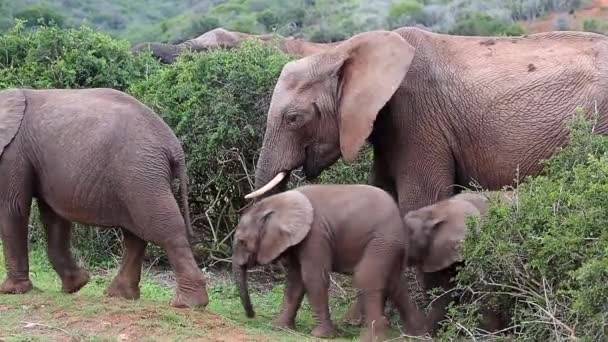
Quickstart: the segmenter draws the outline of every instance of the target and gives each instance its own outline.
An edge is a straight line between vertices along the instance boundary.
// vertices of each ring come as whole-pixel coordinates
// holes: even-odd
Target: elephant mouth
[[[336,162],[340,157],[339,149],[334,151],[331,144],[320,144],[316,146],[312,145],[305,148],[305,161],[303,166],[303,170],[306,180],[314,180],[319,177],[323,170],[327,168]]]

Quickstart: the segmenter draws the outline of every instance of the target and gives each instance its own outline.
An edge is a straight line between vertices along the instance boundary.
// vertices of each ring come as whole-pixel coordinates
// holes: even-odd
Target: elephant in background
[[[294,328],[296,313],[306,292],[317,324],[311,334],[317,337],[332,337],[336,331],[330,317],[328,304],[329,272],[352,273],[354,286],[360,290],[367,323],[366,332],[362,332],[362,340],[369,340],[373,331],[374,338],[382,339],[388,322],[383,315],[385,298],[390,298],[399,311],[406,331],[413,334],[425,334],[427,321],[409,297],[407,283],[401,281],[403,265],[406,260],[406,232],[396,204],[392,197],[382,190],[368,185],[308,185],[263,199],[243,214],[235,231],[233,250],[233,268],[244,308],[248,317],[254,317],[255,313],[249,297],[247,285],[247,269],[257,264],[265,264],[280,258],[285,258],[289,265],[281,313],[275,321],[276,326]]]
[[[466,237],[468,217],[474,217],[481,218],[485,216],[492,201],[500,201],[504,203],[514,203],[513,191],[497,192],[463,192],[450,198],[408,213],[404,217],[404,223],[408,233],[409,240],[408,263],[416,268],[418,280],[422,283],[425,292],[438,287],[445,293],[431,302],[428,318],[434,334],[438,331],[440,322],[445,318],[447,307],[452,300],[449,291],[453,289],[456,284],[454,278],[457,274],[457,270],[463,261],[459,248],[461,243]],[[489,308],[484,308],[482,312],[484,329],[490,331],[498,331],[506,325],[501,314]]]
[[[169,64],[174,63],[178,55],[186,50],[199,51],[205,51],[218,48],[233,48],[238,47],[241,43],[247,39],[256,39],[263,42],[271,42],[275,39],[278,43],[278,48],[285,53],[293,56],[300,57],[311,55],[322,51],[338,43],[316,43],[290,37],[286,38],[279,35],[271,34],[255,35],[235,31],[231,31],[221,28],[216,28],[205,33],[197,37],[178,44],[170,44],[151,42],[139,43],[132,48],[133,53],[138,53],[145,50],[150,49],[154,57],[159,58],[162,63]]]
[[[157,114],[131,96],[116,90],[99,88],[76,90],[37,90],[13,89],[0,91],[0,231],[8,276],[0,286],[0,293],[10,294],[25,293],[33,288],[29,275],[28,248],[28,223],[32,198],[36,198],[42,222],[46,230],[50,263],[61,279],[63,292],[75,293],[89,281],[89,274],[76,263],[70,249],[72,222],[103,227],[122,227],[125,251],[119,271],[106,291],[107,296],[135,299],[140,298],[139,284],[145,249],[148,241],[161,246],[166,252],[177,280],[177,288],[170,305],[177,307],[207,306],[208,300],[205,279],[193,256],[189,241],[191,230],[187,190],[187,173],[184,153],[179,141],[171,130]],[[179,178],[183,216],[172,191],[172,180]]]

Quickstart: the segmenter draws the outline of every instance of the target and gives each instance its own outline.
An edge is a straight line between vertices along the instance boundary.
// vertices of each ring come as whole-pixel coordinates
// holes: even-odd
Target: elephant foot
[[[194,289],[185,290],[181,289],[177,289],[175,294],[171,301],[171,306],[179,308],[198,307],[206,307],[209,301],[208,296],[206,289],[205,283],[204,282]]]
[[[109,297],[122,298],[130,300],[135,300],[139,299],[140,295],[140,290],[137,285],[133,286],[119,280],[115,278],[107,289],[106,288],[105,294]]]
[[[318,338],[332,338],[336,336],[337,334],[337,330],[333,324],[331,323],[325,323],[327,324],[323,324],[319,325],[312,330],[311,335]]]
[[[90,279],[89,273],[85,270],[81,269],[72,274],[66,275],[62,280],[62,291],[65,293],[74,293],[79,291],[83,287],[87,284]]]
[[[20,281],[7,278],[0,286],[0,293],[7,294],[23,294],[28,292],[33,289],[33,285],[29,279],[25,280],[20,280]]]
[[[280,316],[279,316],[272,321],[272,326],[282,329],[295,330],[295,321],[292,319],[286,319]]]

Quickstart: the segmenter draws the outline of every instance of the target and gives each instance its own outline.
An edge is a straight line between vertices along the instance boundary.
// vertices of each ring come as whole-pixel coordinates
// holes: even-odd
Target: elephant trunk
[[[161,62],[166,64],[170,64],[174,63],[180,53],[185,49],[185,45],[181,44],[176,45],[172,44],[168,44],[151,42],[152,43],[147,42],[135,45],[132,50],[135,54],[145,50],[150,49],[154,57],[159,58]]]
[[[248,318],[254,318],[255,314],[251,301],[249,294],[247,280],[247,264],[239,265],[234,259],[232,265],[233,273],[238,284],[241,302]]]

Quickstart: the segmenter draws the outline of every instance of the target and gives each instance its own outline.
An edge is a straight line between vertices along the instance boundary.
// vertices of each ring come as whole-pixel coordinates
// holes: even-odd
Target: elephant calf
[[[482,217],[488,210],[490,197],[496,200],[511,201],[511,192],[493,192],[477,193],[469,192],[461,193],[450,198],[407,213],[404,217],[404,221],[409,237],[409,248],[408,263],[416,267],[418,276],[426,292],[436,287],[446,292],[454,288],[455,284],[454,278],[457,273],[457,267],[461,265],[462,259],[459,250],[459,244],[465,239],[467,227],[466,222],[467,217]],[[446,293],[433,301],[430,306],[429,322],[434,334],[439,328],[439,323],[445,318],[447,307],[450,302],[450,295]],[[483,311],[484,328],[488,330],[497,330],[503,324],[499,315],[485,307]]]
[[[77,265],[70,251],[71,222],[109,227],[122,227],[125,250],[120,270],[106,291],[107,295],[132,299],[138,298],[142,263],[147,241],[157,244],[165,250],[177,279],[177,290],[170,304],[177,307],[206,305],[208,301],[204,276],[196,264],[189,243],[190,221],[188,209],[185,157],[179,141],[170,129],[157,114],[129,95],[112,89],[50,90],[11,89],[0,91],[0,230],[7,269],[7,278],[0,286],[0,293],[25,293],[33,288],[29,276],[28,253],[28,221],[32,199],[36,197],[42,222],[47,232],[49,260],[61,279],[63,292],[75,293],[89,281],[89,274]],[[182,216],[172,192],[171,181],[179,177],[184,212]]]
[[[309,185],[268,197],[257,203],[242,216],[236,229],[233,250],[233,269],[238,282],[243,305],[249,318],[255,315],[249,298],[246,272],[248,267],[258,264],[266,264],[280,257],[288,258],[289,266],[281,313],[275,321],[275,325],[293,328],[296,313],[306,292],[317,324],[311,334],[317,337],[329,337],[335,335],[335,328],[330,317],[328,304],[329,272],[353,273],[355,286],[361,291],[368,328],[362,339],[367,340],[373,335],[381,338],[388,323],[383,314],[385,296],[392,300],[399,311],[407,331],[412,334],[422,334],[426,332],[424,317],[409,297],[407,282],[400,280],[406,256],[406,232],[396,203],[390,195],[378,188],[365,185]]]

